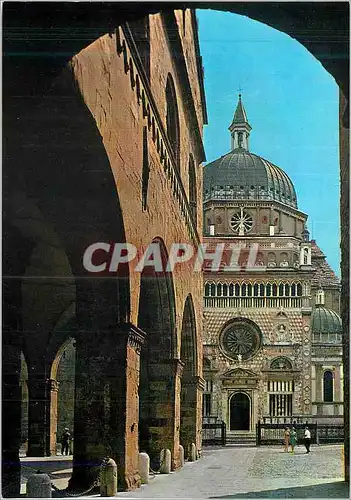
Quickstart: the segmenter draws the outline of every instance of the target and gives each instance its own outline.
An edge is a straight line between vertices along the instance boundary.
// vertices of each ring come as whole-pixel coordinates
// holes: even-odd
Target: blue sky
[[[205,88],[209,123],[205,128],[204,137],[205,149],[208,162],[230,151],[230,135],[228,130],[237,104],[239,89],[241,88],[242,98],[252,130],[250,137],[250,151],[267,159],[279,166],[290,176],[297,192],[298,208],[309,215],[308,224],[311,235],[317,241],[335,272],[340,276],[339,216],[338,88],[333,78],[307,50],[294,39],[268,26],[243,16],[208,10],[198,10],[200,44],[205,74]]]

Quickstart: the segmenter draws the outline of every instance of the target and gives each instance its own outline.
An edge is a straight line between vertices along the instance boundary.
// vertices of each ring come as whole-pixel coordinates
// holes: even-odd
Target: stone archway
[[[47,440],[48,446],[48,455],[57,455],[61,436],[65,427],[68,427],[72,433],[74,425],[75,379],[75,342],[73,338],[68,338],[60,347],[51,366],[50,377],[48,381],[48,429],[49,435]],[[73,325],[66,324],[66,331],[75,327],[73,318]]]
[[[249,431],[251,427],[251,402],[250,397],[246,393],[242,392],[235,392],[230,399],[230,431]]]

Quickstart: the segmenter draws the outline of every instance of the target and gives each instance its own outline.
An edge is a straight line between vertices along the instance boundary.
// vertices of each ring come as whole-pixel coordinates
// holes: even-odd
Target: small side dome
[[[312,319],[311,326],[313,334],[342,334],[342,321],[339,315],[334,311],[324,307],[316,307],[312,313]]]

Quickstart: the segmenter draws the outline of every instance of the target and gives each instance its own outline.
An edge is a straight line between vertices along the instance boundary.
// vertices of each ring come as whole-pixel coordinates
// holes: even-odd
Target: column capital
[[[205,387],[205,380],[200,376],[193,376],[188,378],[186,378],[182,380],[182,386],[187,387],[194,387],[199,390],[202,391],[204,391]]]
[[[183,371],[185,365],[186,364],[179,359],[177,358],[175,359],[171,359],[167,361],[170,366],[173,366],[175,376],[182,377]]]
[[[53,392],[58,392],[59,388],[59,384],[60,385],[58,381],[54,379],[48,379],[48,386],[50,391]]]
[[[147,334],[142,330],[138,327],[129,322],[118,325],[117,330],[119,335],[122,335],[124,338],[124,342],[131,347],[134,348],[137,354],[140,354],[143,345]]]

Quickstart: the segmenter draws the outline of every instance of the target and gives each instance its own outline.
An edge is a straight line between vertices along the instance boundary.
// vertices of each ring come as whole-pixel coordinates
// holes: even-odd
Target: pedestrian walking
[[[304,441],[306,449],[306,453],[310,453],[311,435],[309,428],[306,425],[304,436]]]
[[[286,427],[284,433],[284,452],[288,452],[288,450],[290,439],[290,431],[288,427]]]
[[[69,428],[65,428],[61,439],[62,451],[62,455],[69,455],[69,446],[71,439],[71,435],[69,431]]]
[[[289,437],[291,449],[291,453],[294,454],[294,449],[297,443],[297,435],[296,431],[294,427],[293,426],[290,432],[290,439]]]

